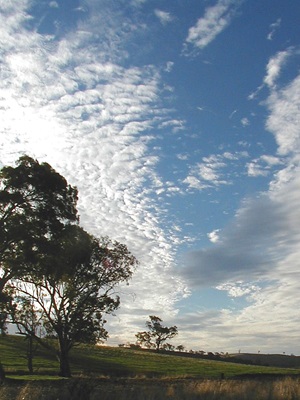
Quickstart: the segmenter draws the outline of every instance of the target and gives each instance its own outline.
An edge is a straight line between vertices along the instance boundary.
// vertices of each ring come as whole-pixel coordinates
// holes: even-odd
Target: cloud
[[[203,157],[201,162],[191,166],[188,176],[182,182],[190,187],[188,188],[194,189],[201,190],[213,187],[217,187],[221,185],[227,185],[231,184],[231,180],[227,176],[227,171],[228,167],[233,165],[237,163],[240,159],[248,156],[247,152],[238,152],[234,153],[226,152],[223,154],[211,155],[208,157]]]
[[[267,100],[267,104],[270,114],[267,120],[266,127],[274,134],[278,147],[278,153],[281,155],[285,155],[289,153],[298,153],[300,145],[299,126],[299,116],[300,98],[299,94],[300,88],[300,75],[298,75],[290,84],[280,90],[272,92]]]
[[[195,25],[189,29],[188,35],[185,42],[193,45],[200,49],[204,48],[212,42],[231,22],[236,12],[237,2],[232,0],[219,0],[215,5],[207,8],[206,9],[203,17],[199,19]]]
[[[272,155],[264,155],[259,158],[267,164],[267,165],[272,166],[282,164],[282,162],[280,158]]]
[[[212,243],[217,243],[219,240],[219,234],[220,230],[218,229],[217,229],[213,231],[207,234],[207,235],[209,239]]]
[[[288,50],[278,52],[275,56],[270,59],[267,65],[267,73],[264,79],[264,83],[269,87],[272,88],[275,86],[275,82],[278,78],[280,74],[282,69],[285,65],[288,59],[293,53],[293,48],[286,49]]]
[[[290,47],[285,50],[278,52],[272,57],[270,58],[268,63],[266,67],[266,74],[261,85],[253,92],[248,96],[248,100],[254,100],[258,95],[265,86],[270,90],[277,89],[277,85],[276,82],[279,78],[283,68],[284,68],[288,61],[291,56],[299,54],[299,50],[294,47]]]
[[[245,117],[241,119],[241,123],[243,127],[244,126],[245,127],[250,125],[250,122],[248,118],[246,117]]]
[[[155,8],[154,13],[156,16],[160,21],[163,25],[165,25],[173,21],[174,19],[174,17],[169,13],[168,12],[157,9],[156,10]]]
[[[265,196],[258,200],[248,201],[239,211],[233,223],[222,231],[218,241],[214,246],[195,251],[187,254],[186,262],[186,266],[183,271],[183,275],[189,281],[192,286],[197,287],[217,286],[224,283],[245,280],[256,280],[269,278],[269,271],[278,255],[273,254],[274,249],[278,243],[278,239],[283,231],[287,228],[284,219],[277,217],[284,212],[277,203]]]
[[[275,156],[265,155],[263,155],[256,159],[255,159],[248,163],[246,165],[248,172],[248,176],[255,177],[262,176],[266,176],[270,174],[273,167],[282,164],[282,163],[281,159]]]
[[[273,40],[273,38],[276,32],[280,27],[281,23],[281,18],[278,18],[276,22],[272,23],[270,26],[270,31],[268,35],[267,34],[267,39],[269,40]]]
[[[234,284],[227,283],[217,286],[216,290],[217,289],[222,291],[226,291],[230,297],[234,298],[247,296],[250,300],[254,297],[261,291],[260,287],[254,284],[250,283],[246,283],[242,281],[239,281]]]
[[[57,2],[58,1],[50,1],[49,3],[49,7],[52,8],[59,8],[59,6]]]
[[[169,60],[166,64],[165,71],[167,72],[171,72],[174,66],[174,62],[170,61]]]
[[[247,172],[248,176],[253,177],[266,176],[268,175],[268,171],[265,170],[256,160],[253,161],[247,164]]]
[[[209,157],[204,157],[202,163],[198,163],[190,169],[190,174],[184,179],[183,183],[187,184],[190,188],[193,188],[201,190],[212,186],[216,186],[227,183],[224,180],[220,179],[221,177],[219,170],[224,167],[225,167],[225,163],[217,156],[213,155]]]

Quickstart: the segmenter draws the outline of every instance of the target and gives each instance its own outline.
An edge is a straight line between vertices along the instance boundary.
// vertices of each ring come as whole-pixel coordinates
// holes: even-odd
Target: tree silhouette
[[[162,319],[156,316],[149,316],[150,320],[146,322],[146,326],[148,329],[148,331],[139,332],[135,335],[137,339],[137,343],[145,346],[148,348],[155,348],[158,352],[161,348],[162,343],[168,339],[171,339],[178,334],[178,330],[176,326],[167,327],[162,325]]]

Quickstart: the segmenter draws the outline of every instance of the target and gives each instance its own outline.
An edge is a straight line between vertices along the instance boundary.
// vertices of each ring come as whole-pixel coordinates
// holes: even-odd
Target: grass
[[[217,399],[228,400],[293,400],[300,399],[300,386],[299,369],[267,367],[241,364],[167,354],[160,354],[153,352],[114,347],[82,346],[74,349],[71,354],[71,366],[74,378],[65,380],[57,378],[58,363],[54,356],[39,346],[34,362],[35,375],[28,375],[26,357],[26,343],[23,337],[13,336],[0,337],[0,360],[5,368],[8,379],[0,388],[0,400],[98,400],[166,400],[213,400]],[[222,373],[226,379],[219,379]]]
[[[176,378],[220,378],[222,373],[227,379],[243,375],[285,375],[300,374],[300,369],[294,369],[248,365],[197,358],[184,357],[168,354],[160,354],[152,352],[115,347],[95,346],[81,346],[73,349],[71,353],[71,369],[74,376],[99,377],[109,376],[116,377]],[[23,337],[9,335],[0,338],[0,360],[6,372],[6,376],[16,379],[30,380],[37,379],[52,379],[56,376],[58,369],[58,363],[55,357],[43,348],[39,347],[33,362],[35,375],[28,375],[26,357],[26,343]]]
[[[300,399],[300,390],[299,379],[284,378],[279,380],[256,381],[252,380],[245,381],[227,380],[140,380],[133,379],[121,380],[108,379],[100,381],[92,380],[68,380],[65,382],[58,381],[50,383],[32,382],[24,382],[23,385],[5,385],[0,388],[0,400],[117,400],[215,400],[219,399],[226,400],[295,400]]]

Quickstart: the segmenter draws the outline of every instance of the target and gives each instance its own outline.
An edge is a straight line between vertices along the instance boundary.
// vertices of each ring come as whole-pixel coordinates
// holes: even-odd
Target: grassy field
[[[232,400],[295,400],[300,399],[300,386],[299,369],[267,367],[241,364],[182,356],[115,347],[83,346],[74,349],[71,355],[72,379],[60,379],[56,376],[58,368],[58,362],[53,356],[42,348],[38,348],[34,363],[35,374],[31,376],[27,374],[26,361],[26,343],[22,337],[14,336],[0,337],[0,360],[5,369],[8,379],[0,388],[0,400],[151,400],[194,400],[199,399],[204,400],[225,399]],[[222,373],[225,379],[220,379]]]
[[[248,365],[197,358],[184,357],[168,354],[160,354],[152,352],[115,347],[95,346],[81,346],[73,349],[71,353],[71,368],[74,376],[100,377],[142,377],[151,378],[155,377],[184,378],[220,378],[221,374],[226,378],[230,378],[243,375],[259,375],[270,374],[283,375],[300,374],[300,369],[293,369]],[[5,336],[0,338],[0,360],[8,377],[15,378],[19,377],[23,378],[28,375],[25,355],[26,351],[26,343],[24,338],[16,336]],[[35,377],[55,376],[58,370],[58,363],[55,357],[40,346],[33,361]]]

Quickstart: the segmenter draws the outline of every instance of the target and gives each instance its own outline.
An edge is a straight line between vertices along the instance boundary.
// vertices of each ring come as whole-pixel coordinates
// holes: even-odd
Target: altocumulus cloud
[[[26,153],[48,162],[80,190],[79,208],[82,226],[95,235],[107,235],[126,244],[141,263],[130,286],[122,288],[122,309],[117,320],[111,323],[109,330],[112,336],[117,332],[123,332],[126,338],[137,329],[134,315],[155,313],[158,308],[170,316],[175,314],[174,301],[184,293],[184,287],[180,279],[171,272],[174,262],[174,248],[171,244],[173,232],[171,226],[162,229],[160,223],[163,218],[163,211],[152,196],[157,189],[157,182],[161,182],[155,171],[157,160],[150,151],[153,130],[168,122],[168,113],[157,99],[162,95],[160,71],[151,66],[124,68],[119,61],[126,56],[125,44],[127,36],[134,34],[135,26],[125,22],[118,24],[118,17],[106,2],[86,1],[89,17],[77,21],[77,29],[62,35],[39,33],[29,14],[30,1],[20,0],[13,3],[1,2],[1,37],[3,49],[0,90],[0,114],[2,122],[1,139],[1,164],[13,163],[21,154]],[[123,340],[122,333],[115,339],[119,342]],[[109,29],[112,25],[117,29]]]
[[[205,48],[209,44],[230,24],[236,12],[236,10],[240,2],[235,0],[220,0],[213,6],[207,7],[203,17],[199,19],[195,25],[189,29],[188,36],[187,36],[185,45],[187,44],[191,44],[201,49]]]

